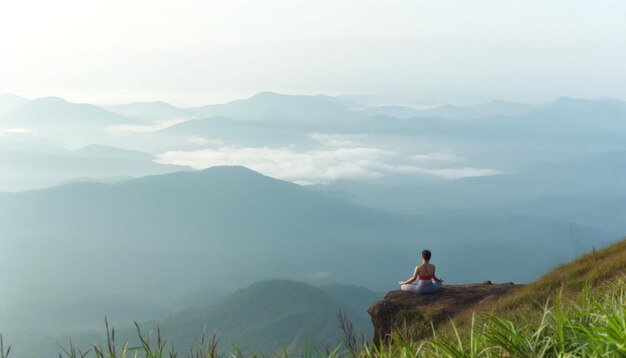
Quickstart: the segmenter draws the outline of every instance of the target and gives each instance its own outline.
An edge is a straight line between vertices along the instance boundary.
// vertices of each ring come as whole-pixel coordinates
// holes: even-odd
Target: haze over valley
[[[2,282],[19,290],[1,292],[4,332],[23,332],[36,327],[59,340],[64,334],[87,338],[82,332],[99,329],[104,316],[125,326],[132,320],[164,319],[180,311],[217,304],[235,290],[266,279],[288,279],[319,287],[349,283],[377,293],[387,290],[414,264],[420,247],[429,247],[440,259],[439,268],[449,283],[496,281],[530,282],[557,264],[617,240],[626,228],[626,163],[625,132],[626,104],[616,100],[561,99],[535,105],[496,101],[468,107],[405,108],[357,107],[339,97],[288,95],[264,92],[250,98],[218,105],[182,109],[160,102],[105,107],[73,103],[53,97],[30,100],[2,94],[0,155],[3,159],[0,201],[0,235],[11,250],[0,271]],[[353,313],[363,332],[369,332],[364,309],[344,303],[338,306]],[[301,345],[307,330],[298,338],[288,338],[279,344]],[[250,349],[275,349],[279,346],[253,344]],[[64,316],[64,331],[57,327]],[[43,288],[48,295],[36,295]],[[483,264],[474,265],[477,256]]]
[[[299,355],[308,349],[352,351],[346,343],[388,336],[392,310],[369,316],[367,309],[411,275],[427,248],[449,293],[471,291],[470,303],[514,292],[529,292],[533,286],[511,285],[538,282],[541,299],[551,297],[546,287],[591,264],[572,260],[583,255],[609,257],[597,270],[618,277],[612,270],[626,260],[621,246],[608,246],[624,238],[626,225],[626,2],[611,0],[496,1],[342,0],[119,1],[23,0],[0,3],[0,348],[0,357],[20,358],[56,356],[71,343],[95,357],[115,329],[118,346],[141,344],[134,323],[148,336],[160,332],[182,357],[204,337],[219,339],[218,354]],[[416,305],[399,291],[395,296],[409,319]],[[443,315],[419,312],[425,327]],[[514,301],[524,313],[531,297]],[[543,276],[567,262],[571,264],[551,277]],[[495,347],[489,354],[515,353]]]

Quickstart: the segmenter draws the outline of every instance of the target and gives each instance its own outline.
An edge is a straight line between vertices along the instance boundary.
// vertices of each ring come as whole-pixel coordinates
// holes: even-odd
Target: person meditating
[[[430,293],[439,290],[442,286],[443,279],[435,276],[435,266],[429,263],[431,256],[431,252],[428,250],[422,250],[422,264],[415,268],[413,276],[409,279],[405,281],[398,281],[401,286],[401,290],[405,291],[421,293]]]

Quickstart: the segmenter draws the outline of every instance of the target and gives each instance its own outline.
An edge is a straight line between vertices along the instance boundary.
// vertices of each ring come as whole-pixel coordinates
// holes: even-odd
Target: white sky
[[[0,0],[0,93],[9,92],[29,97],[55,95],[76,101],[111,103],[161,99],[180,105],[198,105],[224,101],[268,90],[286,93],[379,94],[425,103],[471,103],[498,98],[533,102],[550,100],[563,95],[589,98],[610,96],[626,100],[626,0],[522,0],[455,0],[289,0],[165,1],[149,0],[117,1],[62,0],[56,1]]]

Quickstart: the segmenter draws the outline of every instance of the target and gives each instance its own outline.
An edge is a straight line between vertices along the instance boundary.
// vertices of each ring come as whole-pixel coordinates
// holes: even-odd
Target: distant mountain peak
[[[576,99],[571,97],[565,96],[561,96],[563,97],[560,97],[556,100],[553,102],[558,103],[569,103],[577,101],[581,101],[580,99]]]
[[[508,116],[521,114],[530,111],[533,107],[532,105],[528,104],[505,101],[506,100],[497,99],[489,102],[477,104],[469,106],[457,106],[449,104],[422,110],[417,113],[417,116],[448,117],[451,118],[473,118],[499,116]]]
[[[585,113],[590,116],[603,116],[612,115],[610,116],[622,115],[623,111],[626,110],[626,106],[621,101],[599,100],[593,100],[569,97],[559,97],[557,100],[543,105],[538,109],[543,110],[556,110],[560,112],[569,112],[577,114]]]
[[[20,99],[26,101],[28,101],[28,99],[12,93],[0,93],[0,99]]]
[[[9,122],[13,121],[15,125],[37,126],[54,124],[57,130],[59,125],[73,126],[78,124],[82,125],[87,123],[96,124],[99,126],[105,125],[122,124],[131,124],[136,121],[129,118],[94,105],[85,103],[76,103],[70,102],[60,97],[51,96],[47,97],[42,97],[25,103],[8,111],[3,115]]]
[[[299,96],[285,94],[269,91],[264,91],[256,94],[246,99],[232,101],[231,103],[259,102],[274,101],[288,100],[291,98],[297,97]]]
[[[31,103],[55,103],[70,104],[72,103],[63,98],[55,96],[47,96],[45,97],[41,97],[33,100]]]
[[[463,108],[461,107],[449,104],[446,104],[441,106],[435,107],[433,108],[442,109],[452,109],[457,110]]]
[[[0,115],[5,112],[9,111],[22,105],[28,102],[29,99],[21,97],[17,95],[9,93],[0,94]]]
[[[278,92],[268,91],[263,91],[256,94],[249,98],[253,98],[274,97],[278,97],[289,96],[289,95],[277,93]]]
[[[217,172],[226,173],[242,173],[254,175],[265,176],[260,173],[244,166],[238,165],[220,165],[214,166],[198,171],[198,172],[203,173],[219,173]]]
[[[224,104],[220,104],[204,106],[193,109],[197,115],[205,117],[212,116],[223,116],[230,117],[234,119],[273,120],[295,120],[293,119],[319,121],[320,119],[343,118],[351,114],[344,106],[337,101],[324,97],[304,95],[292,95],[266,91],[267,92],[261,92],[249,98],[232,101]]]

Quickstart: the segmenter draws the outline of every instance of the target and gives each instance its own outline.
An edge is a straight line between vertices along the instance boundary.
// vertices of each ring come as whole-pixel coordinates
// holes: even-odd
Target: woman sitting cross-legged
[[[439,290],[442,286],[443,279],[435,276],[435,266],[429,263],[431,256],[431,252],[425,249],[422,253],[422,264],[416,267],[413,276],[408,280],[398,282],[401,286],[401,290],[405,291],[421,293],[430,293]]]

